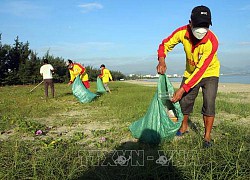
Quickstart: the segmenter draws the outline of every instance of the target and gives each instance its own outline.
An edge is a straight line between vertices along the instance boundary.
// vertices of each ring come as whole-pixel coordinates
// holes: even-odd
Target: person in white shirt
[[[50,85],[52,97],[54,98],[55,91],[54,88],[53,75],[54,69],[52,65],[48,63],[48,61],[49,60],[45,59],[43,60],[44,64],[40,69],[40,73],[43,77],[45,92],[45,97],[48,98],[48,88]]]

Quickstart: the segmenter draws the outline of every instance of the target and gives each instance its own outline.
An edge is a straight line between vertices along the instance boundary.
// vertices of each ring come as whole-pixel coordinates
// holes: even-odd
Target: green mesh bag
[[[166,75],[160,75],[157,86],[157,90],[152,99],[149,107],[146,113],[143,117],[136,121],[132,123],[129,127],[133,137],[144,143],[157,144],[161,143],[163,141],[172,141],[176,133],[179,129],[183,120],[183,116],[179,102],[173,103],[170,100],[169,94],[174,94],[174,89],[171,83]],[[169,112],[174,113],[174,115],[177,119],[176,123],[172,120]]]
[[[73,95],[82,103],[87,103],[92,101],[97,95],[93,93],[87,89],[86,88],[83,84],[81,80],[79,74],[75,79],[72,86]]]
[[[106,89],[105,89],[102,81],[98,76],[97,78],[97,93],[102,93],[100,94],[105,93],[106,93]]]

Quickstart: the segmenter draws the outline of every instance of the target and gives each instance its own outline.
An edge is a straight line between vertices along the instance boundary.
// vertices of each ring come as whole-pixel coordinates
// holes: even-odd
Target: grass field
[[[71,87],[64,84],[55,84],[56,98],[44,99],[43,86],[40,86],[31,93],[28,92],[35,86],[14,86],[0,87],[1,96],[0,101],[0,179],[104,179],[232,179],[250,179],[250,158],[249,154],[250,140],[250,93],[246,92],[240,93],[219,93],[217,99],[217,114],[212,133],[215,145],[209,149],[202,149],[203,123],[201,119],[200,109],[202,101],[200,94],[197,100],[190,120],[198,127],[181,138],[177,138],[170,142],[164,142],[157,146],[150,145],[137,142],[130,134],[128,127],[131,123],[137,120],[145,114],[156,88],[136,85],[123,82],[111,82],[110,86],[112,93],[103,95],[91,103],[81,105],[72,94]],[[96,92],[96,84],[91,83],[91,92]],[[35,135],[36,130],[43,130],[43,135]]]

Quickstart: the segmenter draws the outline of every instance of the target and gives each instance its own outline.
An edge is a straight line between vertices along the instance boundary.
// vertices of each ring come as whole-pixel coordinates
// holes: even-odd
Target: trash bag
[[[72,86],[72,90],[75,97],[82,103],[87,103],[92,101],[97,95],[93,93],[87,89],[86,88],[83,84],[81,80],[79,74],[75,79]]]
[[[98,76],[97,78],[97,93],[102,93],[100,94],[105,93],[106,93],[106,89],[105,89],[102,81]]]
[[[143,117],[136,121],[132,123],[129,127],[133,137],[137,139],[142,142],[152,144],[158,144],[164,141],[172,141],[176,133],[179,129],[183,120],[183,116],[179,102],[173,103],[170,101],[171,97],[170,96],[174,94],[174,89],[171,83],[166,75],[159,75],[159,78],[157,86],[157,90],[153,97],[146,113]],[[174,120],[173,114],[177,118],[176,123]]]

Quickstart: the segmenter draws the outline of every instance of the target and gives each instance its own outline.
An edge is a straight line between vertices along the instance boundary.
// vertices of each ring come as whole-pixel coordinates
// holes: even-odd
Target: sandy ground
[[[219,83],[218,92],[250,92],[250,84],[246,84],[230,83]],[[128,81],[123,81],[125,82],[135,84],[147,86],[157,86],[157,82],[149,82],[141,80],[126,80]],[[172,82],[173,86],[176,88],[178,88],[180,86],[180,82]]]

